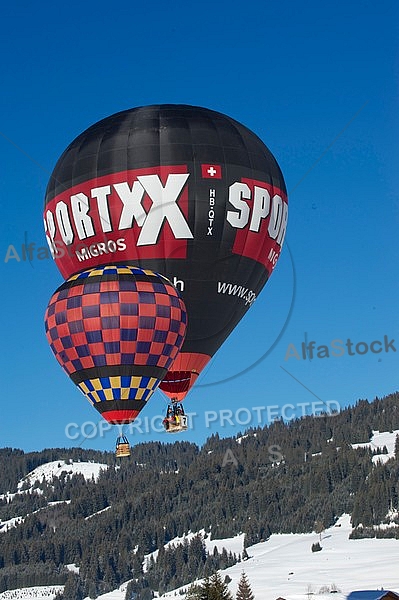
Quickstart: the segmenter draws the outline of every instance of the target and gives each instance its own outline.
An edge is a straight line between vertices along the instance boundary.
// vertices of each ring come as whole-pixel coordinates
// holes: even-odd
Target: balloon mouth
[[[111,425],[122,425],[131,423],[136,418],[140,411],[134,410],[110,410],[108,411],[103,411],[101,414],[104,419]]]
[[[209,355],[200,353],[180,351],[166,374],[159,385],[160,390],[174,401],[182,401],[194,385],[199,375],[212,357]]]
[[[175,393],[180,393],[188,391],[192,384],[192,380],[198,376],[198,372],[194,373],[187,371],[169,371],[164,379],[159,386],[160,389],[165,392]]]

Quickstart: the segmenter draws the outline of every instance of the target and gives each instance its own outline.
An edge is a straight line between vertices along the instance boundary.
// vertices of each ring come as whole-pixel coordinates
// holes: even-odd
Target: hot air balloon
[[[159,387],[173,400],[183,400],[208,362],[250,307],[268,280],[279,258],[285,237],[288,209],[286,189],[282,173],[274,157],[257,135],[235,120],[221,113],[201,107],[165,104],[135,108],[112,115],[91,126],[73,141],[58,160],[47,187],[44,214],[46,236],[57,266],[65,278],[87,267],[94,267],[109,262],[138,265],[166,275],[180,291],[188,312],[188,326],[184,344]]]
[[[130,266],[107,265],[82,271],[72,276],[57,289],[50,300],[45,315],[46,335],[51,348],[62,368],[107,422],[120,425],[132,422],[144,407],[165,375],[181,347],[185,336],[187,316],[183,302],[174,286],[163,276],[154,272]]]

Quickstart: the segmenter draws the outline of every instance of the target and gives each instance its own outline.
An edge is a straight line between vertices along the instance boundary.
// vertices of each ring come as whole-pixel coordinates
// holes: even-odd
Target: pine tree
[[[399,435],[396,435],[395,442],[395,457],[398,458],[399,458]]]
[[[69,573],[64,589],[63,593],[61,595],[62,600],[83,600],[84,596],[83,584],[79,576],[74,573]]]
[[[207,600],[233,600],[232,594],[230,592],[228,588],[227,583],[223,581],[219,572],[216,572],[210,579],[210,595]]]
[[[226,581],[223,581],[220,574],[217,572],[210,577],[206,577],[200,586],[195,585],[190,588],[186,596],[186,600],[234,600],[228,588]]]
[[[209,577],[206,577],[201,585],[199,589],[199,595],[198,599],[201,600],[214,600],[214,598],[212,595],[212,588],[211,584],[210,579]]]
[[[254,600],[254,596],[245,572],[242,572],[240,580],[238,586],[236,596],[236,600]]]
[[[200,600],[202,591],[202,587],[201,586],[196,584],[192,584],[189,588],[186,594],[185,599],[186,600]]]

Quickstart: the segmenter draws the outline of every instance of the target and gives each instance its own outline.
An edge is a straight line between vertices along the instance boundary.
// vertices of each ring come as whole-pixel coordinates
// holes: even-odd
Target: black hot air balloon
[[[65,278],[84,269],[110,263],[137,265],[163,274],[171,280],[181,293],[188,312],[188,327],[184,344],[160,386],[169,397],[180,400],[185,396],[202,370],[249,308],[267,281],[279,257],[285,236],[288,209],[285,183],[280,169],[274,157],[257,135],[232,118],[208,109],[184,105],[158,105],[135,108],[112,115],[91,126],[73,141],[58,160],[47,188],[44,218],[47,239],[59,269]]]

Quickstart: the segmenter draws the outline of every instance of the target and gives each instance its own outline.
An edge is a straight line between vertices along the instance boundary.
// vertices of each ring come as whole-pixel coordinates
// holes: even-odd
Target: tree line
[[[106,464],[97,481],[88,481],[81,475],[62,474],[51,482],[38,482],[23,494],[0,497],[0,592],[25,585],[65,584],[65,598],[95,597],[131,579],[135,580],[135,593],[140,600],[156,591],[168,591],[230,565],[243,558],[226,552],[205,553],[200,538],[175,546],[169,542],[188,533],[202,531],[213,540],[244,534],[244,549],[269,537],[272,533],[311,532],[319,521],[327,528],[344,512],[352,514],[353,536],[377,535],[377,524],[390,523],[390,534],[395,537],[398,531],[399,465],[399,441],[393,460],[373,464],[372,455],[385,449],[353,448],[351,444],[369,441],[373,430],[392,431],[399,428],[399,394],[371,401],[363,400],[333,416],[303,417],[287,423],[279,419],[268,426],[249,429],[242,441],[213,434],[202,447],[188,442],[137,444],[129,459],[117,464],[113,453],[76,449],[52,449],[31,453],[9,448],[0,449],[1,494],[16,491],[18,482],[40,464],[55,460],[94,461]],[[19,515],[24,520],[16,526],[2,527],[5,522]],[[66,567],[69,563],[77,565],[80,573],[71,573]],[[145,557],[156,552],[147,564]],[[270,454],[270,448],[279,449],[278,453]]]

